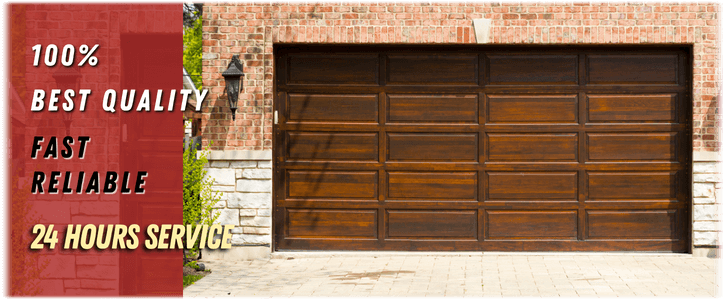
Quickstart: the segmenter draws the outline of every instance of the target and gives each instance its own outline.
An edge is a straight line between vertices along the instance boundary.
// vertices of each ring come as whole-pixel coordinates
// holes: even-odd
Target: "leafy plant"
[[[193,231],[198,226],[207,225],[211,226],[218,217],[220,212],[213,209],[214,205],[221,199],[222,193],[212,189],[213,179],[206,176],[207,172],[203,167],[208,163],[209,145],[203,151],[198,153],[194,144],[186,146],[183,155],[183,165],[184,177],[183,184],[184,188],[183,193],[183,225],[191,225]],[[199,237],[193,247],[189,251],[190,257],[198,257],[200,249],[198,248]],[[186,254],[183,261],[187,262]]]
[[[184,47],[183,54],[183,65],[186,69],[198,89],[202,89],[202,81],[201,77],[202,69],[202,46],[203,42],[202,35],[202,19],[199,15],[192,23],[192,27],[184,27],[183,42]]]
[[[196,261],[190,261],[186,263],[185,266],[190,267],[195,269],[199,269],[199,267]]]
[[[183,278],[183,286],[184,288],[188,286],[193,284],[195,282],[204,277],[204,275],[184,275]]]

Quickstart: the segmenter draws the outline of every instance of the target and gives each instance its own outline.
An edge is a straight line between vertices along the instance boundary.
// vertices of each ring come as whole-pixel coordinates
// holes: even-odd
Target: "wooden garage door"
[[[285,45],[275,47],[275,108],[280,122],[274,126],[274,249],[337,250],[392,250],[661,251],[686,252],[689,246],[690,207],[690,50],[686,48],[632,48],[610,47],[589,48],[364,46],[307,46]]]

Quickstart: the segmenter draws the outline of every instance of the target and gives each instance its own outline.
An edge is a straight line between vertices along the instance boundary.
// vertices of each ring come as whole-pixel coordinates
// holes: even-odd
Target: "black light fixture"
[[[72,89],[78,94],[78,87],[79,79],[81,76],[80,72],[77,69],[75,65],[71,67],[59,67],[59,69],[53,73],[52,77],[54,78],[57,87],[62,90],[63,94],[65,90]],[[70,135],[70,127],[72,120],[72,112],[64,112],[63,116],[63,120],[66,130],[66,135]]]
[[[238,55],[233,55],[227,69],[221,74],[225,79],[226,86],[225,91],[227,93],[228,99],[229,107],[232,112],[233,121],[235,119],[235,115],[237,108],[237,104],[240,88],[241,77],[244,76],[242,63],[240,61]]]

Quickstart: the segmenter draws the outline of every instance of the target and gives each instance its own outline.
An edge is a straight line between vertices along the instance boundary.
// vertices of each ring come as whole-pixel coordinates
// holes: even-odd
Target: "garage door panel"
[[[347,172],[338,171],[334,172],[320,171],[290,170],[287,175],[288,189],[288,197],[295,198],[344,198],[367,199],[375,199],[377,196],[378,173],[373,171],[365,172],[357,172],[353,171]]]
[[[686,209],[688,205],[681,201],[673,199],[649,199],[646,201],[630,199],[611,199],[607,200],[585,200],[583,208],[587,210],[631,210],[635,208],[640,209],[654,210],[675,209]]]
[[[387,175],[387,199],[418,199],[461,200],[476,201],[478,192],[477,175],[475,172],[439,172],[435,173],[425,172],[389,172]]]
[[[440,238],[473,239],[477,238],[477,210],[386,210],[387,218],[388,238]]]
[[[577,123],[578,109],[577,95],[487,95],[487,123],[540,123],[544,122],[553,123]]]
[[[575,240],[455,240],[430,239],[426,240],[418,239],[407,239],[387,240],[382,244],[376,240],[334,240],[286,239],[281,242],[282,249],[299,249],[322,250],[334,249],[358,251],[459,251],[463,249],[470,251],[553,251],[557,252],[568,251],[643,251],[666,252],[686,252],[688,248],[683,240],[660,239],[640,240],[587,240],[586,242]]]
[[[673,132],[668,132],[664,133],[587,133],[588,156],[589,160],[646,160],[677,161],[677,133]]]
[[[550,133],[548,134],[487,134],[488,161],[577,161],[578,145],[578,137],[577,133]]]
[[[585,130],[589,133],[608,133],[617,132],[639,134],[637,133],[651,132],[658,133],[673,132],[673,133],[686,131],[688,127],[684,124],[662,123],[630,123],[626,122],[610,123],[595,123],[593,122],[585,124]]]
[[[587,95],[588,117],[588,122],[647,122],[651,121],[670,122],[677,122],[677,116],[676,111],[677,94],[669,94],[649,95],[637,94],[635,95]]]
[[[391,122],[384,125],[385,130],[390,133],[396,134],[397,133],[410,133],[433,134],[451,134],[474,133],[478,131],[479,127],[480,126],[468,123],[459,124],[447,123],[437,123],[433,124],[421,123],[395,123]]]
[[[577,239],[577,211],[505,211],[487,210],[487,237],[493,239]]]
[[[578,76],[577,68],[578,64],[578,55],[487,55],[489,71],[489,83],[494,85],[515,84],[577,84]]]
[[[388,94],[388,105],[387,109],[389,122],[445,122],[468,123],[477,123],[478,119],[478,99],[477,95],[418,94]]]
[[[579,131],[581,127],[577,124],[562,124],[530,123],[520,123],[516,124],[510,123],[506,124],[500,123],[488,123],[485,128],[488,134],[497,133],[571,133]]]
[[[354,133],[294,132],[288,131],[288,159],[338,160],[365,161],[378,161],[378,133]]]
[[[677,237],[677,218],[676,210],[634,210],[630,211],[587,211],[588,238],[609,239],[673,239]]]
[[[475,85],[478,83],[478,55],[472,55],[439,54],[423,55],[399,55],[393,54],[387,56],[387,69],[388,71],[387,84],[452,84]]]
[[[274,105],[281,121],[273,126],[274,250],[507,251],[688,251],[691,205],[691,119],[688,57],[692,55],[685,47],[555,46],[551,47],[374,45],[295,45],[275,45],[276,76]]]
[[[677,171],[682,170],[685,168],[689,167],[689,164],[674,162],[600,162],[588,162],[584,167],[580,168],[588,172],[594,172],[598,171],[607,172],[616,172],[620,171],[625,172],[654,172]],[[684,176],[683,174],[678,176]]]
[[[372,54],[289,54],[288,59],[288,83],[293,84],[359,84],[374,85],[378,84],[378,55]]]
[[[377,210],[357,210],[323,209],[292,209],[287,209],[287,214],[286,218],[287,224],[287,231],[286,235],[290,237],[315,238],[377,238]]]
[[[678,172],[587,172],[588,199],[593,200],[624,199],[675,199],[677,196],[677,176]]]
[[[632,54],[622,55],[616,54],[608,55],[589,55],[587,61],[587,65],[590,84],[678,84],[678,54],[656,55],[642,55]]]
[[[388,155],[388,160],[393,161],[478,161],[478,135],[475,133],[462,133],[458,134],[448,133],[388,133],[387,151]]]
[[[555,211],[576,210],[581,207],[588,209],[629,210],[635,207],[639,209],[678,209],[686,207],[681,203],[673,200],[655,200],[647,201],[629,200],[607,201],[580,201],[573,199],[548,199],[544,201],[542,199],[526,200],[517,199],[511,200],[490,200],[485,203],[458,199],[457,200],[416,198],[418,199],[379,200],[375,199],[362,200],[358,199],[294,199],[276,200],[276,204],[283,205],[287,208],[310,209],[373,209],[378,208],[383,204],[386,209],[421,209],[426,210],[449,209],[454,208],[468,210],[481,208],[483,203],[486,210],[522,210],[526,211],[539,210]]]
[[[487,172],[488,196],[487,200],[514,199],[534,200],[539,199],[554,199],[577,200],[577,172]]]
[[[374,94],[323,94],[291,93],[288,97],[288,120],[294,122],[333,122],[337,123],[344,122],[378,122],[378,95]]]

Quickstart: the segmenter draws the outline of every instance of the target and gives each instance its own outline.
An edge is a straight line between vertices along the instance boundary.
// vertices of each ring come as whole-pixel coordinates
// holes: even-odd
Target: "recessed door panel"
[[[587,211],[588,229],[588,238],[623,239],[671,239],[676,237],[676,225],[677,219],[675,210],[645,210],[641,211]]]
[[[490,84],[577,84],[578,75],[577,70],[578,60],[577,55],[488,55]]]
[[[288,172],[288,196],[292,198],[348,198],[371,199],[377,197],[377,173],[368,171],[312,171],[296,170]]]
[[[646,95],[614,95],[587,95],[588,117],[588,122],[650,122],[656,121],[667,122],[674,122],[678,119],[676,110],[677,96],[674,94]]]
[[[319,209],[288,209],[287,214],[287,236],[301,238],[376,238],[377,232],[377,212],[374,210],[341,210]]]
[[[488,238],[497,239],[568,239],[572,240],[577,238],[577,211],[507,211],[489,210],[487,212],[488,228]]]
[[[349,122],[358,122],[373,123],[378,121],[378,96],[374,94],[322,94],[290,93],[288,106],[289,114],[289,121],[294,122],[340,123]]]
[[[388,175],[388,199],[439,199],[476,201],[478,189],[477,186],[477,174],[473,172],[439,172],[435,173],[421,172],[390,172]]]
[[[578,111],[577,95],[487,95],[487,102],[488,111],[487,116],[487,122],[492,124],[501,123],[577,123]]]
[[[514,200],[560,199],[573,201],[577,200],[577,173],[571,172],[488,172],[488,200],[503,200],[501,199]]]
[[[478,100],[476,95],[452,95],[418,94],[393,94],[388,96],[388,122],[435,122],[458,123],[476,123],[478,119]]]
[[[589,160],[648,160],[673,161],[677,159],[677,133],[671,132],[664,133],[588,133],[587,138],[588,156]]]
[[[488,161],[570,161],[574,162],[577,161],[578,145],[578,137],[576,133],[555,133],[533,134],[500,134],[490,133],[488,136]]]
[[[447,210],[388,210],[387,213],[388,238],[433,238],[476,239],[477,235],[477,216],[476,211],[472,210],[457,211]]]
[[[299,159],[308,160],[326,160],[349,161],[378,161],[378,133],[348,133],[320,132],[294,132],[290,131],[288,134],[288,157],[293,160]]]
[[[475,162],[478,158],[478,141],[476,133],[388,133],[388,161],[470,161]]]

